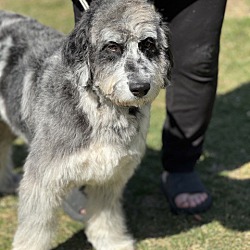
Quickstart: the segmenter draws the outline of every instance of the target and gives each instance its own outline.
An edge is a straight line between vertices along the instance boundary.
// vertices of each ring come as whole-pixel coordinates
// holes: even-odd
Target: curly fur
[[[124,187],[143,157],[145,149],[145,141],[149,122],[150,104],[169,80],[171,64],[171,56],[169,51],[168,30],[151,4],[143,0],[101,0],[95,0],[71,33],[66,36],[31,19],[14,13],[0,11],[0,146],[5,149],[5,153],[0,155],[1,159],[0,168],[2,174],[0,180],[11,176],[10,170],[5,171],[13,135],[20,136],[29,144],[30,150],[24,168],[25,172],[20,186],[19,223],[13,244],[13,250],[49,250],[56,226],[55,212],[64,197],[73,187],[85,185],[88,199],[86,232],[88,239],[97,250],[134,250],[134,241],[127,233],[120,201]]]

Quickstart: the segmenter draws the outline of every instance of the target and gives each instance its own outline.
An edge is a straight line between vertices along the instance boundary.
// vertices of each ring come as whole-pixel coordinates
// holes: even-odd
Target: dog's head
[[[65,61],[77,69],[82,75],[80,85],[91,87],[97,95],[103,96],[115,104],[121,106],[139,106],[153,101],[161,89],[167,85],[170,79],[170,72],[172,64],[171,56],[169,48],[169,33],[160,16],[155,10],[154,6],[145,0],[96,0],[84,14],[81,20],[67,39],[63,51]]]

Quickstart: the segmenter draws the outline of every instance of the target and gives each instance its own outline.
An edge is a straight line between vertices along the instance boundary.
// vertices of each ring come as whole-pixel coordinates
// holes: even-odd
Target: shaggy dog
[[[97,250],[134,250],[133,239],[127,234],[120,200],[125,185],[134,172],[141,160],[145,150],[145,141],[149,122],[150,104],[155,99],[161,88],[165,87],[169,79],[171,60],[169,52],[168,29],[163,26],[161,18],[156,12],[153,5],[144,0],[95,0],[69,36],[65,36],[58,32],[42,25],[32,19],[8,12],[0,11],[0,105],[1,187],[3,191],[13,179],[8,164],[8,155],[14,135],[22,137],[31,147],[24,168],[25,172],[20,186],[19,223],[13,244],[13,250],[49,250],[56,225],[55,212],[68,192],[74,187],[85,185],[88,198],[86,232],[88,239]]]

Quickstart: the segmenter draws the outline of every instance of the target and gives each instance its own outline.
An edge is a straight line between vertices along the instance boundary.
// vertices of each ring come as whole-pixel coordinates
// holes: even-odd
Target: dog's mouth
[[[107,84],[103,84],[102,83],[102,86],[98,86],[96,89],[99,91],[95,92],[103,101],[106,100],[112,102],[114,105],[122,107],[130,108],[132,113],[134,113],[134,108],[139,108],[148,104],[152,102],[156,97],[158,93],[158,88],[153,88],[149,82],[148,84],[142,83],[138,83],[134,84],[128,84],[128,88],[124,88],[122,84],[112,84],[110,88],[107,89]],[[103,85],[106,87],[104,89]]]
[[[122,100],[115,98],[110,98],[110,101],[114,103],[115,105],[128,108],[134,110],[134,109],[138,109],[143,106],[149,103],[151,103],[151,101],[146,98],[136,98],[133,100]]]

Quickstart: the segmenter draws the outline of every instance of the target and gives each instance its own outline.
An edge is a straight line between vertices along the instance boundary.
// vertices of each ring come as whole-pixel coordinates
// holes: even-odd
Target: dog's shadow
[[[246,153],[250,151],[250,128],[249,97],[247,93],[250,93],[250,83],[247,83],[230,93],[218,97],[216,103],[212,122],[207,135],[205,157],[198,163],[198,170],[203,181],[210,191],[213,198],[213,208],[203,215],[201,221],[196,220],[190,216],[173,216],[170,212],[167,202],[160,189],[160,177],[162,169],[160,161],[160,151],[155,150],[148,148],[144,159],[139,169],[130,181],[125,191],[124,198],[124,206],[129,230],[138,241],[147,238],[158,238],[172,235],[198,227],[213,221],[217,221],[227,228],[233,230],[242,232],[250,230],[250,212],[249,208],[250,200],[250,178],[234,179],[222,174],[225,171],[235,171],[237,168],[250,161],[250,155]],[[75,234],[69,239],[52,250],[66,250],[92,249],[85,236],[83,230]]]

